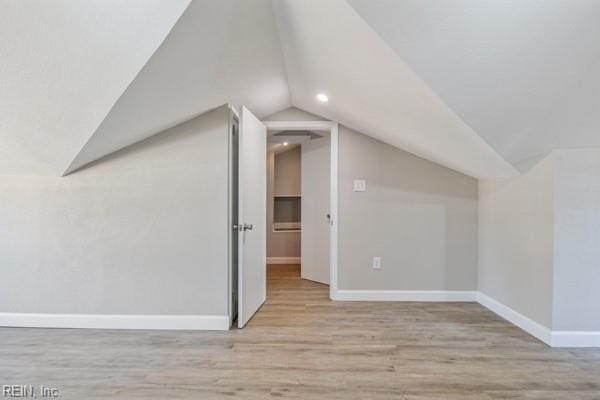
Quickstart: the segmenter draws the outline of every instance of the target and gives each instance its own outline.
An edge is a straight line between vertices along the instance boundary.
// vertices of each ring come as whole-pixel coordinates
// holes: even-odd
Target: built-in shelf
[[[301,223],[299,222],[281,222],[277,223],[273,223],[273,229],[275,232],[284,231],[289,232],[293,232],[300,231],[301,229]]]
[[[276,195],[274,198],[274,208],[273,231],[299,231],[301,223],[301,196],[283,195],[285,196]]]

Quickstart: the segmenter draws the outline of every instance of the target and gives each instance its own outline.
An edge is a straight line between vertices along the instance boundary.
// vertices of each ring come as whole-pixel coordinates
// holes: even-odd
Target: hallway
[[[63,399],[146,399],[150,398],[173,399],[263,399],[273,397],[301,399],[462,399],[600,399],[600,350],[552,349],[475,303],[391,303],[333,302],[328,300],[328,286],[299,279],[299,267],[271,266],[268,272],[268,300],[244,329],[219,332],[120,331],[48,329],[0,328],[0,384],[44,385],[58,387]]]

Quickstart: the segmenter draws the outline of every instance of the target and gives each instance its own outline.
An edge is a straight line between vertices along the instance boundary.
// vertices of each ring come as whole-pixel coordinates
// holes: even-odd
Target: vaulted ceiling
[[[526,169],[554,148],[600,146],[600,2],[596,0],[449,0],[349,0],[350,4],[400,57],[468,124],[504,158],[521,169]]]
[[[297,1],[273,2],[280,32],[293,105],[340,122],[364,133],[418,155],[473,176],[482,177],[506,176],[513,173],[513,168],[452,111],[366,23],[345,1]],[[326,107],[315,101],[315,93],[324,92],[331,98]]]
[[[145,138],[225,103],[243,104],[258,115],[263,116],[290,106],[290,101],[279,39],[273,16],[270,0],[193,0],[183,15],[159,48],[117,102],[106,118],[68,168],[70,172],[102,156]]]
[[[168,0],[91,1],[57,0],[50,3],[31,0],[6,0],[0,4],[0,174],[64,174],[227,102],[245,105],[261,118],[292,105],[332,119],[393,145],[472,176],[484,178],[511,175],[533,163],[554,147],[600,146],[600,80],[596,77],[600,61],[600,25],[595,23],[600,14],[600,3],[594,0],[429,0]],[[321,91],[329,95],[329,104],[318,103],[314,96]]]
[[[0,3],[0,173],[61,174],[105,117],[116,101],[158,47],[187,6],[190,0],[129,0],[125,2],[117,0],[78,1],[68,0],[39,1],[29,0],[7,0]]]

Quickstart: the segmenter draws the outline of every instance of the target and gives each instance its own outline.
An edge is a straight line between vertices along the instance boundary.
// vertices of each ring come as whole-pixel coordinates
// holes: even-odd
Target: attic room
[[[8,0],[0,2],[0,377],[3,397],[242,399],[597,399],[600,387],[600,69],[600,0],[446,1],[422,0],[104,0],[100,2]]]

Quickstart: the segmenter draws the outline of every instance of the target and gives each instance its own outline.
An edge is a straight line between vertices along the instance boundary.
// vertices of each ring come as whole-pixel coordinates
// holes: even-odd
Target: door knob
[[[253,224],[243,224],[239,225],[233,225],[232,228],[233,230],[240,231],[240,232],[243,231],[252,230],[253,228]]]

